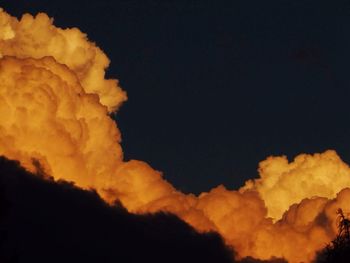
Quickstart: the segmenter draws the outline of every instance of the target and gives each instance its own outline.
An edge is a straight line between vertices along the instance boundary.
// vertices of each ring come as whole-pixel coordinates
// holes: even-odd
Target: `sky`
[[[0,5],[9,13],[19,17],[26,12],[34,14],[41,11],[55,18],[56,27],[78,27],[103,49],[111,60],[108,77],[118,78],[129,99],[114,117],[117,122],[122,134],[125,159],[145,160],[156,169],[164,172],[164,177],[182,191],[200,193],[222,183],[230,189],[237,189],[248,179],[258,176],[257,169],[259,162],[271,155],[287,155],[290,159],[302,152],[308,153],[321,152],[327,149],[335,149],[346,163],[350,163],[350,156],[348,135],[350,131],[348,107],[349,87],[348,69],[350,36],[348,32],[350,5],[346,0],[330,1],[305,0],[301,1],[282,0],[260,1],[117,1],[95,0],[83,2],[75,1],[2,1]]]

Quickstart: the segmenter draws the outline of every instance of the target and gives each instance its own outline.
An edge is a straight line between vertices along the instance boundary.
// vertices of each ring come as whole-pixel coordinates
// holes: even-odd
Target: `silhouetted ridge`
[[[232,262],[232,252],[225,246],[220,236],[214,233],[200,234],[187,224],[172,214],[161,213],[146,215],[132,215],[119,205],[111,207],[104,203],[95,192],[82,190],[67,182],[55,182],[48,180],[43,180],[26,172],[15,162],[0,158],[0,187],[1,191],[0,204],[1,253],[0,262],[52,262],[186,262]]]

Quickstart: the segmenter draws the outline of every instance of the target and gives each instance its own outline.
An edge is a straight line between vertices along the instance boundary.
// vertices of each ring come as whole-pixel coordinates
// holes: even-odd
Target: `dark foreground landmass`
[[[110,206],[104,203],[94,191],[82,190],[67,182],[55,182],[48,178],[44,180],[27,172],[16,163],[0,157],[0,263],[42,263],[61,263],[80,262],[89,263],[126,262],[131,263],[135,262],[170,263],[200,262],[227,263],[235,262],[233,250],[227,247],[219,235],[215,233],[200,234],[187,224],[174,215],[163,213],[140,215],[129,214],[121,205]],[[247,258],[242,263],[268,262]],[[284,262],[279,259],[270,262]]]

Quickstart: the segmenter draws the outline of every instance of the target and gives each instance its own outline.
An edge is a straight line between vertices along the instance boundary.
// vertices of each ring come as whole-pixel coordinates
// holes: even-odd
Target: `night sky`
[[[92,1],[26,1],[2,1],[0,5],[10,14],[19,17],[26,12],[34,14],[41,11],[55,18],[55,25],[61,27],[78,27],[104,50],[112,62],[107,75],[119,79],[122,86],[128,93],[129,99],[115,116],[122,133],[125,159],[137,159],[146,161],[156,169],[164,172],[164,177],[184,192],[204,192],[221,183],[232,189],[238,188],[249,178],[257,177],[257,163],[270,155],[286,155],[290,158],[301,152],[312,153],[334,148],[346,162],[350,164],[350,130],[349,117],[350,79],[348,74],[350,57],[350,2],[345,0],[329,1],[312,0],[230,1],[169,1],[165,0],[143,1],[96,0]]]

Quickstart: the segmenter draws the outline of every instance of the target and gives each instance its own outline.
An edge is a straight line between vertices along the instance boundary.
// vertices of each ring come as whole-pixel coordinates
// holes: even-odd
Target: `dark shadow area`
[[[172,214],[159,213],[150,215],[132,215],[119,205],[112,207],[105,204],[95,192],[82,190],[67,182],[56,183],[49,180],[45,180],[24,171],[17,163],[1,158],[0,163],[0,262],[27,262],[44,263],[67,262],[201,262],[233,262],[232,253],[224,244],[220,236],[214,233],[201,234]]]
[[[287,261],[283,259],[275,258],[268,260],[261,260],[255,259],[251,257],[246,257],[248,258],[245,258],[238,262],[243,263],[288,263]]]

